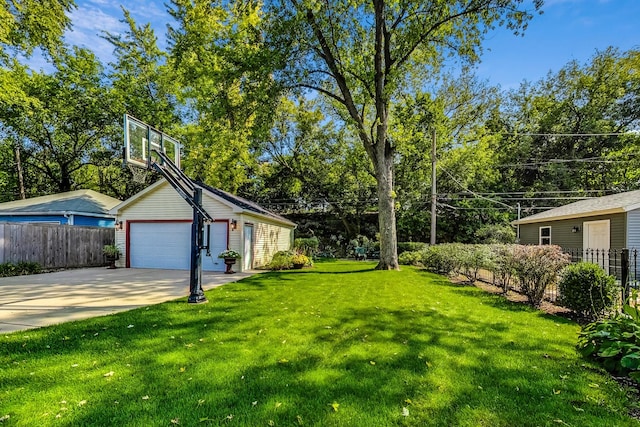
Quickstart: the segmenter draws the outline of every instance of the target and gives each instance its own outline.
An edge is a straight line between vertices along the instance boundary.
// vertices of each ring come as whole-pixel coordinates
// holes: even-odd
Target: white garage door
[[[130,224],[130,267],[135,268],[157,268],[190,270],[191,222],[142,222]],[[211,257],[207,257],[203,250],[202,265],[204,271],[224,271],[225,267],[223,260],[217,258],[217,254],[226,249],[227,241],[227,222],[219,222],[211,224]]]

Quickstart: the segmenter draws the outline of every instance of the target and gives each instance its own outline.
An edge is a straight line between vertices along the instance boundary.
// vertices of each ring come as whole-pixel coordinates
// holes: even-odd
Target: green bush
[[[436,245],[427,247],[422,253],[422,263],[428,270],[439,274],[448,275],[454,272],[456,268],[456,261],[454,257],[455,251],[455,245],[451,244],[444,244],[442,245]]]
[[[560,247],[555,245],[542,245],[534,246],[516,245],[514,248],[514,270],[520,281],[520,290],[527,298],[529,304],[535,307],[539,307],[544,297],[545,292],[548,286],[555,282],[560,271],[569,263],[570,259],[569,255],[563,253]]]
[[[485,245],[466,245],[456,244],[450,254],[450,255],[455,261],[457,273],[467,277],[468,281],[473,282],[477,279],[478,273],[480,269],[492,270],[492,254],[489,246]]]
[[[422,242],[398,242],[397,245],[398,256],[406,252],[418,252],[424,250],[428,245]]]
[[[20,262],[16,264],[10,263],[6,263],[0,264],[0,277],[9,277],[23,275],[36,274],[41,273],[42,269],[39,263],[35,262]]]
[[[271,262],[266,266],[270,270],[283,270],[290,269],[294,266],[292,261],[294,254],[290,251],[280,251],[275,253]]]
[[[475,231],[475,237],[477,238],[479,243],[488,244],[511,244],[515,242],[516,236],[514,229],[511,225],[499,224],[490,224],[482,227]]]
[[[637,318],[624,313],[592,323],[583,328],[578,341],[577,347],[583,356],[591,358],[599,362],[608,370],[620,375],[628,375],[638,381],[640,380],[640,325]]]
[[[559,294],[558,303],[563,306],[570,309],[577,314],[592,320],[611,312],[619,294],[619,288],[616,284],[613,276],[607,275],[603,269],[596,264],[585,262],[580,262],[566,267],[563,272],[558,287]]]
[[[314,236],[309,238],[296,238],[294,241],[294,250],[301,252],[308,257],[313,257],[318,251],[319,246],[319,242],[318,238]]]
[[[399,264],[404,265],[423,266],[423,252],[419,251],[407,251],[399,254],[398,260]]]
[[[500,245],[496,244],[491,246],[492,259],[491,270],[494,274],[496,281],[496,285],[502,288],[503,292],[506,293],[509,291],[511,280],[515,276],[516,270],[514,255],[515,245]]]
[[[310,263],[310,258],[302,253],[297,253],[291,257],[291,263],[295,265],[295,264],[302,265],[309,265]]]

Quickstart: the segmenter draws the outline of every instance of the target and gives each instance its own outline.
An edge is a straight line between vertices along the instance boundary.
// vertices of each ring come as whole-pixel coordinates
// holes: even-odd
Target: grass
[[[266,273],[207,292],[209,304],[190,306],[183,299],[115,315],[0,336],[0,416],[10,415],[1,425],[112,425],[124,426],[209,425],[250,426],[380,426],[403,425],[438,426],[612,426],[639,425],[626,415],[627,396],[614,381],[579,357],[574,348],[579,327],[573,323],[485,293],[473,287],[452,284],[444,278],[405,266],[401,272],[372,271],[374,264],[337,261],[317,264],[313,270]]]

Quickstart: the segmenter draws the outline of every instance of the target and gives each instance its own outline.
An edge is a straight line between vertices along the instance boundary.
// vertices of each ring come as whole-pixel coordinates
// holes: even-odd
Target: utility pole
[[[432,159],[431,194],[431,215],[430,244],[435,246],[436,242],[436,221],[437,223],[436,214],[436,132],[435,127],[432,130]]]
[[[521,218],[521,206],[519,201],[517,204],[517,216],[518,222]],[[520,244],[520,224],[518,224],[517,227],[517,236],[516,243]]]

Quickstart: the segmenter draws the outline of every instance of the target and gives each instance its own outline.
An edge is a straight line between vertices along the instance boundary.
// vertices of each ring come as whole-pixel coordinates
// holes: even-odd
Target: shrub
[[[121,252],[118,246],[116,245],[104,245],[103,248],[103,254],[107,256],[116,258],[120,256]]]
[[[309,238],[296,238],[294,241],[294,250],[301,252],[305,255],[309,257],[313,257],[317,253],[319,246],[319,242],[318,238],[314,236]]]
[[[640,380],[640,326],[638,319],[624,313],[610,318],[597,321],[584,327],[580,334],[577,347],[583,356],[591,358],[599,362],[608,370],[615,373],[628,375],[638,381]]]
[[[280,270],[291,269],[293,265],[292,259],[294,254],[289,251],[280,251],[275,253],[271,262],[266,266],[270,270]]]
[[[477,279],[478,273],[480,269],[486,269],[490,270],[492,266],[491,252],[489,246],[485,245],[458,245],[453,248],[451,255],[456,261],[457,269],[458,273],[467,277],[470,282],[475,282]]]
[[[582,262],[565,267],[558,285],[559,295],[558,303],[563,306],[588,319],[594,320],[611,311],[618,295],[619,290],[614,277],[606,274],[604,270],[594,263]]]
[[[291,263],[294,265],[308,265],[310,262],[310,258],[305,255],[301,253],[297,253],[291,257]]]
[[[406,252],[418,252],[424,250],[427,246],[427,244],[422,242],[399,242],[398,241],[397,246],[398,255],[400,255]]]
[[[509,291],[510,283],[516,271],[516,268],[514,256],[515,245],[492,245],[491,248],[492,257],[491,270],[494,274],[494,276],[497,280],[496,285],[502,288],[503,292],[506,293]]]
[[[520,281],[520,290],[527,297],[529,304],[535,307],[539,307],[542,301],[547,287],[555,281],[559,272],[569,263],[570,259],[569,255],[563,253],[560,247],[555,245],[546,245],[532,246],[516,245],[514,248],[514,270]]]
[[[490,224],[482,227],[475,231],[475,236],[478,240],[479,243],[488,244],[505,244],[514,243],[516,238],[516,233],[511,225],[497,224]]]
[[[423,259],[424,253],[417,251],[407,251],[399,254],[398,260],[399,264],[404,265],[423,266]]]
[[[444,275],[448,275],[455,271],[456,267],[456,263],[453,255],[455,251],[452,244],[444,244],[442,245],[428,246],[422,253],[422,264],[430,271]]]
[[[42,269],[39,263],[35,262],[20,262],[16,264],[8,262],[6,263],[0,264],[0,277],[9,277],[23,275],[36,274],[40,273]]]

